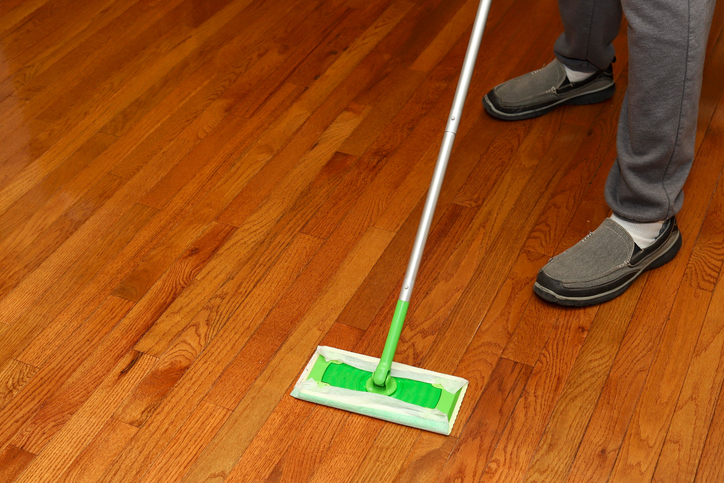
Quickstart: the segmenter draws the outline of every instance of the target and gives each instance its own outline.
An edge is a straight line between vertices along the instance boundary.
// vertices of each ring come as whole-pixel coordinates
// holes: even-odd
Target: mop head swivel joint
[[[379,363],[379,359],[334,348],[319,346],[291,393],[297,398],[417,428],[447,435],[451,432],[469,382],[464,379],[393,362],[383,387],[374,383],[373,374]]]

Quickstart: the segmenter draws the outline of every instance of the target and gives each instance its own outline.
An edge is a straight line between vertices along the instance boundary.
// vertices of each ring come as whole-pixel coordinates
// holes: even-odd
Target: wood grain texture
[[[3,416],[2,437],[3,444],[7,443],[25,425],[48,400],[71,376],[81,366],[94,367],[87,359],[93,353],[99,353],[97,345],[131,308],[129,302],[111,296],[91,318],[66,340],[64,344],[48,358],[48,362],[26,383],[21,391],[0,412]],[[42,432],[27,434],[32,437],[45,436]],[[41,420],[43,424],[53,423],[54,418]],[[73,398],[73,390],[67,390],[65,394]],[[106,352],[102,357],[106,360],[112,360]],[[75,399],[76,403],[81,402],[83,398]],[[59,409],[64,406],[59,404]],[[61,413],[67,417],[67,413]]]
[[[229,275],[229,266],[212,262],[211,270],[217,271],[211,275],[207,270],[199,276],[203,279],[213,278],[214,283],[223,282],[208,303],[195,313],[194,320],[204,320],[207,325],[216,326],[224,323],[225,319],[235,311],[269,268],[278,260],[279,254],[286,250],[295,235],[295,227],[304,222],[304,217],[309,216],[316,203],[322,202],[348,166],[355,159],[340,158],[321,147],[322,155],[309,155],[321,170],[299,194],[301,199],[297,200],[286,191],[280,188],[255,214],[254,220],[240,227],[229,241],[229,246],[223,248],[221,252],[237,258],[236,263],[241,265],[236,274],[225,280],[221,276],[217,277],[217,273]],[[160,354],[167,348],[171,340],[188,324],[187,320],[173,313],[174,318],[162,317],[154,327],[138,344],[139,350]],[[273,212],[281,218],[273,231],[267,232],[265,226],[258,227],[260,217]],[[179,310],[182,314],[197,309],[192,300],[189,307],[181,306]],[[292,204],[292,208],[284,212],[287,202]],[[286,196],[291,196],[291,200],[286,201]],[[259,236],[262,240],[254,239]]]
[[[243,346],[261,319],[284,292],[284,286],[295,279],[299,269],[305,265],[310,248],[318,246],[316,240],[300,238],[296,244],[289,249],[287,263],[280,263],[259,286],[260,294],[265,294],[267,305],[266,309],[259,306],[259,298],[252,298],[256,302],[250,307],[242,307],[236,323],[228,324],[223,327],[210,327],[202,320],[191,325],[187,332],[187,337],[178,340],[178,345],[166,354],[166,359],[171,359],[176,354],[183,353],[184,347],[193,349],[198,355],[203,347],[203,355],[185,372],[184,376],[157,408],[152,416],[103,476],[109,480],[116,480],[115,473],[134,474],[140,477],[150,466],[173,436],[168,418],[172,417],[174,426],[177,430],[183,422],[200,402],[223,370]],[[216,335],[209,345],[205,347],[212,335]],[[185,342],[188,340],[194,341],[191,345]],[[133,462],[126,465],[125,460]],[[145,457],[139,459],[139,453]]]
[[[653,362],[625,437],[619,450],[619,456],[612,470],[610,481],[651,480],[660,454],[683,383],[704,319],[711,296],[709,292],[692,290],[682,287],[679,292],[670,316],[663,333],[657,354]]]
[[[221,430],[185,477],[183,481],[206,481],[217,480],[221,474],[227,475],[272,409],[268,401],[278,401],[298,373],[296,368],[303,364],[331,326],[349,297],[359,285],[389,242],[392,236],[389,232],[371,228],[326,287],[324,292],[297,324],[293,331],[236,408]]]
[[[162,261],[149,257],[119,284],[111,294],[136,302],[142,298],[152,286],[167,270],[198,266],[203,266],[215,252],[234,232],[234,228],[211,222],[195,241],[182,253],[178,260],[172,260],[168,265]],[[186,273],[182,273],[176,276],[180,285],[187,285],[194,274],[193,268]],[[164,253],[169,257],[175,255],[175,250],[165,247]],[[186,261],[187,258],[194,258],[192,262]],[[167,274],[166,278],[170,278]]]
[[[97,390],[87,399],[83,405],[63,427],[48,445],[43,448],[42,456],[35,458],[16,481],[34,482],[46,478],[56,479],[60,477],[102,428],[112,412],[132,388],[150,369],[155,361],[155,358],[131,351],[112,369]]]
[[[227,419],[231,411],[207,403],[203,403],[198,406],[161,454],[154,462],[146,474],[141,478],[140,482],[177,481],[183,476],[201,452]]]
[[[564,480],[575,458],[578,445],[584,434],[625,333],[632,314],[638,301],[641,291],[640,287],[633,287],[612,303],[601,306],[596,312],[594,319],[553,412],[523,481],[560,481]]]
[[[718,285],[710,304],[693,355],[664,443],[652,481],[658,482],[669,481],[694,481],[697,469],[717,401],[724,379],[724,368],[722,364],[724,360],[724,318],[721,317],[722,293],[721,285]]]
[[[697,471],[695,482],[700,483],[708,481],[716,481],[722,478],[724,469],[720,463],[724,454],[724,414],[724,388],[722,388],[717,404],[717,410],[712,421],[707,439]]]
[[[125,424],[110,417],[95,437],[73,461],[66,472],[59,480],[66,483],[84,481],[96,481],[137,431],[136,427]]]
[[[17,477],[35,457],[35,455],[12,445],[7,445],[0,454],[0,481],[9,483],[15,480]]]
[[[724,193],[724,186],[720,181],[714,193],[695,246],[692,252],[690,264],[685,275],[686,283],[710,291],[714,291],[724,258],[724,254],[720,251],[722,245],[719,237],[723,231],[720,225],[722,217],[720,216]],[[724,152],[724,111],[720,108],[715,111],[711,121],[710,126],[703,138],[699,152],[701,157],[721,157],[721,153]]]
[[[532,371],[532,367],[506,359],[501,358],[498,365],[490,376],[487,385],[465,425],[464,431],[439,476],[437,480],[455,482],[479,481],[498,443],[498,437],[506,427]]]
[[[549,341],[541,352],[540,356],[530,375],[524,391],[489,461],[480,481],[518,481],[523,478],[545,429],[545,423],[549,418],[562,391],[562,381],[567,379],[595,313],[595,309],[588,308],[582,311],[566,312],[557,325]],[[534,391],[535,387],[546,387],[545,391]],[[530,420],[539,421],[540,425],[530,424]]]
[[[6,275],[0,288],[0,293],[5,295],[11,292],[25,277],[36,269],[86,221],[98,208],[104,204],[111,195],[122,183],[121,179],[112,175],[106,175],[95,185],[71,208],[46,229],[39,233],[38,238],[44,243],[34,243],[30,242],[24,246],[17,246],[9,252],[1,263]]]
[[[281,219],[290,205],[304,192],[305,183],[294,184],[292,193],[288,193],[282,188],[291,186],[304,165],[312,164],[319,170],[334,152],[333,146],[337,137],[339,125],[349,126],[361,119],[356,113],[361,114],[359,108],[354,108],[340,115],[339,124],[330,127],[328,141],[319,145],[319,150],[307,151],[306,163],[299,167],[295,173],[285,173],[283,186],[278,186],[272,196],[257,201],[262,202],[258,207],[253,203],[250,215],[220,251],[219,257],[205,268],[199,276],[206,282],[190,287],[161,318],[157,324],[161,327],[183,327],[187,318],[192,317],[203,309],[205,298],[220,289],[225,293],[239,291],[243,297],[268,267],[267,263],[273,263],[274,259],[261,257],[261,253],[269,253],[265,246],[258,246],[268,236],[273,238],[266,243],[277,242],[280,248],[286,245],[295,233],[285,229],[287,223],[281,223],[276,228],[274,222]],[[261,161],[266,161],[269,157],[263,154],[267,150],[258,144],[246,154],[253,157],[260,156]],[[168,345],[169,340],[155,341],[149,335],[144,342],[158,345],[155,351],[161,351]],[[313,147],[313,140],[303,136],[300,144],[305,150]],[[309,172],[303,172],[304,179],[311,181],[316,171],[313,167]],[[231,277],[234,271],[240,271],[247,274]],[[294,217],[282,219],[285,222],[295,222]],[[223,297],[215,297],[219,301],[224,301]],[[311,207],[302,205],[303,210]],[[226,219],[220,216],[221,222]],[[145,347],[140,350],[151,350]]]
[[[618,115],[628,82],[627,23],[614,41],[616,94],[601,104],[562,107],[536,119],[504,123],[486,114],[480,99],[496,84],[546,65],[563,26],[557,8],[547,0],[496,0],[491,6],[477,64],[395,358],[400,362],[469,379],[469,386],[450,436],[434,434],[294,399],[289,392],[317,345],[323,344],[377,357],[383,348],[459,76],[478,0],[87,0],[7,0],[0,3],[0,481],[119,482],[289,482],[602,481],[723,481],[724,397],[722,246],[724,75],[724,5],[716,6],[708,44],[695,144],[696,161],[685,185],[686,201],[678,217],[684,245],[672,263],[643,275],[622,296],[601,306],[575,311],[540,302],[530,287],[547,259],[576,243],[610,214],[602,193],[615,158]]]
[[[335,434],[335,429],[345,421],[348,415],[346,412],[311,404],[301,404],[286,394],[259,431],[227,478],[230,481],[263,481],[272,479],[278,481],[306,481],[315,470]],[[363,331],[336,322],[320,344],[340,348],[344,350],[353,350]],[[327,429],[320,432],[320,426]]]
[[[14,359],[6,364],[0,372],[0,410],[8,403],[37,372],[37,368]]]
[[[530,286],[538,270],[545,263],[540,255],[524,251],[519,255],[505,280],[504,284],[499,290],[458,366],[456,374],[469,380],[468,401],[477,401],[480,397],[498,363],[503,350],[531,297]],[[464,422],[470,415],[476,405],[463,403],[459,416]],[[461,435],[460,427],[456,427],[454,434]]]
[[[444,465],[453,448],[457,441],[456,439],[433,433],[426,432],[422,432],[408,454],[397,476],[395,477],[394,482],[417,482],[424,483],[437,481],[440,470]]]

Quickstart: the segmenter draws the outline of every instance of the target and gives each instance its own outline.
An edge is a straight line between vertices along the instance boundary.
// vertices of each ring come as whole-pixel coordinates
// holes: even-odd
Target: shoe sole
[[[575,97],[564,99],[552,104],[536,109],[514,113],[505,113],[496,109],[489,100],[487,93],[483,99],[483,104],[486,111],[490,115],[498,119],[509,121],[529,119],[541,116],[549,112],[558,107],[565,105],[587,105],[602,102],[612,97],[615,92],[615,83],[600,90],[586,93]]]
[[[682,243],[682,238],[679,231],[674,240],[664,249],[659,257],[655,258],[641,269],[634,277],[615,289],[596,295],[584,297],[569,297],[560,295],[544,287],[537,282],[534,285],[534,292],[543,299],[549,302],[564,306],[581,307],[603,303],[616,298],[629,288],[632,283],[643,273],[649,270],[661,267],[672,260],[676,255],[681,247]]]

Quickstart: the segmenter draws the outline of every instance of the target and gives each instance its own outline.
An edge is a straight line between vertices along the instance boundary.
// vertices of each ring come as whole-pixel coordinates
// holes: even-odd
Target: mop
[[[455,138],[486,22],[491,0],[481,0],[478,9],[435,168],[400,294],[382,354],[380,359],[319,345],[302,373],[291,394],[296,398],[433,432],[449,435],[453,427],[468,384],[465,379],[394,362],[393,359],[402,330],[413,288]]]

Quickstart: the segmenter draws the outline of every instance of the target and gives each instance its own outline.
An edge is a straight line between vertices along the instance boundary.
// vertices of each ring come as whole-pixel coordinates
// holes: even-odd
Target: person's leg
[[[615,54],[612,43],[618,34],[621,25],[622,11],[620,0],[559,0],[559,10],[564,27],[564,31],[555,42],[554,52],[559,61],[573,70],[592,73],[598,70],[605,70],[613,61]]]
[[[554,258],[539,272],[534,291],[543,298],[557,304],[583,306],[607,301],[623,293],[640,274],[649,269],[659,267],[674,258],[682,243],[675,217],[683,202],[682,187],[693,162],[696,125],[705,51],[715,0],[625,0],[624,8],[629,24],[629,85],[620,116],[617,140],[618,156],[607,181],[606,200],[616,216],[608,219],[595,231],[573,247]],[[661,227],[649,246],[638,246],[626,226],[649,225],[659,221]]]
[[[699,99],[701,88],[705,52],[715,0],[626,0],[623,6],[628,21],[629,63],[629,84],[620,115],[617,142],[617,160],[609,174],[605,192],[607,201],[613,212],[623,218],[637,222],[662,221],[675,215],[681,208],[683,201],[682,188],[693,162]]]
[[[508,81],[495,87],[483,99],[484,108],[491,116],[504,120],[519,120],[540,116],[560,106],[570,104],[589,104],[603,101],[611,97],[615,90],[611,65],[614,58],[614,50],[611,43],[619,31],[621,22],[621,6],[618,0],[559,0],[559,7],[565,30],[555,43],[554,51],[556,58],[543,68]]]

